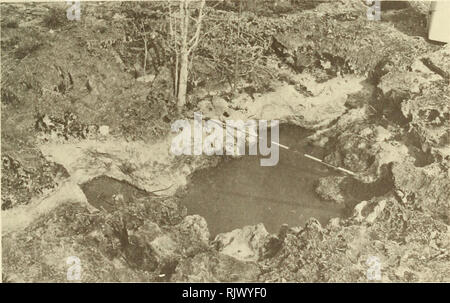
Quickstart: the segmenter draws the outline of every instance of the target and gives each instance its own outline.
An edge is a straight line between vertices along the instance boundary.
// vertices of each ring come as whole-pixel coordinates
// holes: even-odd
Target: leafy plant
[[[44,25],[49,28],[54,29],[61,27],[66,24],[67,20],[66,13],[65,9],[53,7],[49,9],[49,14],[44,17],[43,22]]]
[[[1,25],[4,26],[6,28],[18,28],[19,24],[17,20],[13,19],[8,19]]]
[[[14,54],[15,54],[16,58],[21,59],[25,58],[28,55],[34,52],[39,49],[42,45],[43,44],[38,37],[35,37],[25,36],[23,40],[20,41]]]

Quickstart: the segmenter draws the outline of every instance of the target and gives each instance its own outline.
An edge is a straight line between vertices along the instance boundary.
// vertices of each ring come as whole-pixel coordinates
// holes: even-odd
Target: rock
[[[328,176],[330,177],[324,177],[319,179],[319,182],[315,190],[318,195],[323,199],[334,202],[335,203],[340,204],[344,203],[344,197],[341,192],[340,183],[346,178],[344,177]]]
[[[252,99],[248,94],[244,93],[242,94],[241,94],[232,99],[231,102],[234,107],[239,107],[243,104],[247,104],[253,101],[252,100]]]
[[[214,110],[215,116],[219,118],[219,119],[227,116],[229,111],[231,110],[228,105],[228,102],[224,99],[218,96],[214,96],[211,102]]]
[[[243,262],[229,256],[218,253],[203,253],[195,256],[195,257],[183,260],[179,263],[171,280],[178,282],[253,282],[257,281],[260,271],[258,265],[252,262]]]
[[[205,117],[211,118],[215,118],[216,115],[214,109],[213,104],[208,100],[204,100],[202,101],[201,101],[197,104],[198,108],[198,109],[202,114]]]
[[[102,136],[106,136],[109,135],[109,126],[103,125],[99,127],[99,132]]]
[[[166,235],[157,236],[154,240],[149,243],[149,245],[160,261],[161,262],[163,262],[163,260],[169,260],[175,257],[176,255],[177,250],[177,246],[170,236]]]
[[[386,200],[375,201],[363,201],[358,204],[354,207],[353,214],[351,219],[357,222],[364,222],[369,224],[373,224],[383,211],[386,206]]]
[[[149,75],[146,75],[139,77],[136,79],[138,82],[142,82],[146,83],[151,82],[155,79],[156,76],[152,74],[147,74]]]
[[[404,116],[409,118],[411,127],[410,131],[419,138],[423,147],[427,146],[435,148],[443,148],[448,147],[450,142],[448,138],[448,126],[450,122],[450,90],[449,85],[441,81],[435,82],[424,88],[419,96],[410,98],[401,104],[401,111]]]
[[[85,85],[91,95],[96,96],[97,96],[101,93],[99,92],[101,85],[97,79],[94,76],[90,75],[92,76],[88,76],[88,78],[86,81]]]
[[[277,235],[269,235],[265,240],[263,254],[261,259],[271,258],[277,254],[282,248],[285,240],[289,232],[290,233],[297,233],[301,231],[300,227],[289,228],[288,224],[283,224],[280,228],[280,229]]]
[[[386,200],[381,200],[375,207],[371,213],[366,217],[365,221],[370,224],[374,223],[377,218],[383,211],[386,205]]]
[[[177,158],[170,151],[172,140],[177,134],[171,134],[166,138],[154,143],[136,142],[129,142],[124,139],[114,139],[110,136],[105,140],[87,140],[66,144],[45,144],[40,146],[41,151],[45,157],[63,166],[67,171],[74,182],[81,184],[101,175],[106,175],[119,180],[123,180],[148,191],[167,189],[164,193],[169,195],[174,193],[179,187],[186,185],[188,175],[198,166],[204,164],[204,157],[196,157],[185,165],[173,160]],[[128,166],[133,169],[123,169]]]
[[[318,220],[314,218],[310,218],[305,224],[305,226],[303,230],[302,230],[300,234],[305,235],[307,239],[316,240],[321,241],[323,238],[324,229],[323,228]]]
[[[398,162],[413,161],[408,146],[401,142],[394,140],[393,130],[379,126],[368,125],[367,121],[361,120],[345,119],[347,115],[351,115],[354,113],[350,112],[342,117],[338,123],[338,127],[328,134],[336,143],[334,152],[324,157],[325,162],[348,169],[354,172],[360,172],[368,176],[368,172],[375,173],[374,177],[379,176],[382,171],[382,166],[391,162]],[[372,182],[377,178],[370,178],[363,182]]]
[[[39,199],[33,199],[27,207],[16,208],[8,210],[3,210],[1,214],[2,228],[4,234],[9,232],[26,228],[27,226],[40,217],[52,212],[52,211],[63,204],[67,204],[76,203],[87,207],[91,211],[95,210],[88,202],[83,192],[78,185],[71,182],[64,182],[64,183],[47,196]]]
[[[258,119],[287,121],[306,128],[313,129],[319,129],[326,126],[346,112],[347,108],[345,106],[348,96],[363,89],[362,82],[363,78],[354,77],[342,78],[338,77],[322,83],[313,82],[305,77],[303,77],[308,89],[318,94],[311,96],[305,96],[296,90],[295,85],[283,85],[275,89],[275,91],[259,96],[255,95],[255,100],[247,101],[243,99],[246,103],[240,104],[239,108],[246,108],[246,116],[251,116]]]
[[[340,225],[340,223],[341,219],[339,218],[333,218],[331,219],[330,219],[327,225],[327,228],[334,229],[334,228],[338,228]]]
[[[212,104],[216,110],[220,111],[221,110],[225,111],[228,107],[228,102],[224,99],[218,96],[214,96],[212,99]]]
[[[358,222],[362,222],[364,219],[364,217],[362,213],[363,209],[367,206],[368,202],[369,201],[363,201],[361,202],[355,206],[353,212],[352,219]]]
[[[375,140],[377,142],[381,142],[386,141],[392,137],[392,134],[386,129],[380,126],[376,126],[374,130]]]
[[[152,222],[145,222],[138,230],[138,231],[134,233],[134,237],[136,241],[136,244],[140,246],[144,246],[150,243],[158,237],[162,236],[163,234],[160,228],[156,223]]]
[[[421,59],[424,64],[432,71],[440,75],[445,79],[450,80],[450,45],[447,44],[446,46],[435,52],[428,55],[423,56]]]
[[[448,224],[450,221],[450,179],[448,174],[448,170],[442,169],[439,164],[432,164],[423,168],[415,167],[413,163],[403,163],[394,163],[392,170],[395,188],[401,191],[403,198],[407,200],[409,204],[413,204],[424,207],[435,216],[439,218]]]
[[[114,13],[113,17],[111,18],[114,20],[122,20],[126,18],[124,15],[118,13]]]
[[[191,239],[198,239],[198,240],[207,244],[209,243],[209,239],[210,235],[209,232],[205,218],[202,217],[198,215],[189,215],[191,216],[186,216],[183,220],[178,226],[178,228],[182,231],[187,231],[192,235]]]
[[[262,223],[254,226],[246,226],[241,229],[236,229],[228,233],[224,233],[217,235],[213,243],[219,251],[224,254],[235,258],[242,261],[256,261],[263,255],[263,249],[266,239],[269,235]]]
[[[397,141],[393,141],[389,142],[382,142],[376,145],[378,147],[378,151],[375,157],[375,162],[379,169],[382,165],[394,162],[412,162],[413,159],[411,157],[407,146]]]
[[[405,194],[400,190],[397,189],[394,191],[397,198],[405,205],[409,202],[408,201]]]
[[[172,233],[172,235],[183,248],[184,246],[184,254],[189,255],[193,255],[205,250],[209,249],[209,242],[210,234],[208,229],[206,220],[202,217],[198,215],[191,215],[186,217],[185,217],[181,223],[177,225]]]
[[[209,94],[208,90],[204,88],[196,88],[194,92],[195,96],[200,100],[204,100],[204,99],[208,98]]]
[[[408,72],[396,69],[390,71],[382,77],[378,86],[379,92],[380,109],[384,112],[394,114],[397,122],[410,124],[409,134],[419,138],[422,149],[439,155],[444,158],[450,155],[448,135],[448,127],[450,116],[449,84],[450,64],[448,59],[450,55],[450,48],[446,46],[437,51],[421,55],[419,58],[412,62]]]

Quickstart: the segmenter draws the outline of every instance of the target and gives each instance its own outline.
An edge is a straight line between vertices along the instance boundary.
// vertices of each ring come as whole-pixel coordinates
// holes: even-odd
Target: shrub
[[[1,92],[1,102],[4,104],[17,104],[19,99],[17,97],[10,89],[2,87]],[[2,86],[4,86],[3,83]]]
[[[54,29],[58,28],[64,25],[67,21],[66,12],[64,9],[60,8],[50,8],[49,10],[49,14],[44,17],[43,22],[45,26],[49,28]]]
[[[41,47],[42,43],[39,37],[31,37],[27,36],[21,41],[20,41],[16,50],[15,53],[16,58],[21,59],[25,58],[28,55],[34,52]]]
[[[19,25],[17,20],[13,19],[7,19],[2,25],[6,28],[18,28],[18,24]]]

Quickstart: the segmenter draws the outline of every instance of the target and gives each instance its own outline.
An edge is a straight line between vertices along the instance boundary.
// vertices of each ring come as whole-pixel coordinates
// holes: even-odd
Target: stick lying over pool
[[[307,154],[304,154],[304,156],[310,159],[318,162],[332,168],[343,172],[351,175],[353,176],[357,175],[355,173],[346,169],[336,166],[332,165],[328,163],[324,162],[321,160],[317,158]]]
[[[291,148],[287,146],[271,140],[271,144],[274,144],[286,150],[292,151],[292,152],[300,154],[307,158],[317,162],[324,165],[328,167],[342,172],[348,174],[352,176],[356,176],[357,175],[353,172],[344,168],[327,163],[322,160],[310,155],[299,152],[300,151],[289,149]],[[225,128],[225,131],[228,131],[226,127],[222,121],[210,119],[210,121],[220,125],[220,126]],[[236,130],[246,134],[250,136],[255,137],[259,139],[258,135],[253,134],[248,132],[247,131],[236,128]]]

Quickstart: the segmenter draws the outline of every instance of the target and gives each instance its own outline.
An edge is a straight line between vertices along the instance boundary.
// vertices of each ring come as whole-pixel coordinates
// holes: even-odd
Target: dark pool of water
[[[248,225],[263,223],[269,232],[276,233],[282,224],[287,224],[291,226],[301,226],[311,217],[318,219],[322,224],[326,224],[329,218],[343,216],[345,211],[344,207],[320,199],[314,191],[315,184],[320,177],[333,175],[337,173],[296,153],[280,149],[280,157],[279,162],[276,166],[268,167],[261,167],[258,156],[244,156],[238,159],[228,159],[221,162],[217,167],[200,170],[194,173],[181,203],[186,206],[189,214],[198,214],[206,218],[212,236]],[[282,125],[280,129],[280,143],[287,145],[292,149],[298,150],[322,158],[321,150],[308,145],[305,141],[305,137],[309,135],[304,129],[292,126]]]
[[[189,214],[199,214],[207,220],[211,236],[248,225],[263,223],[269,232],[276,233],[282,224],[293,226],[302,226],[311,217],[318,219],[322,224],[326,224],[330,218],[347,216],[353,205],[360,201],[383,195],[392,188],[392,179],[389,174],[374,183],[364,184],[350,177],[346,178],[342,184],[342,190],[346,199],[346,206],[321,200],[314,190],[318,178],[339,174],[301,155],[280,149],[279,164],[271,167],[261,167],[259,156],[246,156],[236,159],[224,158],[218,166],[193,172],[191,180],[179,201],[187,208]],[[122,207],[139,199],[154,195],[140,189],[129,183],[105,176],[99,176],[81,186],[90,204],[99,209],[110,211],[117,209],[119,202]],[[280,128],[280,143],[294,149],[323,159],[323,151],[308,145],[305,139],[309,134],[302,128],[282,124]]]

